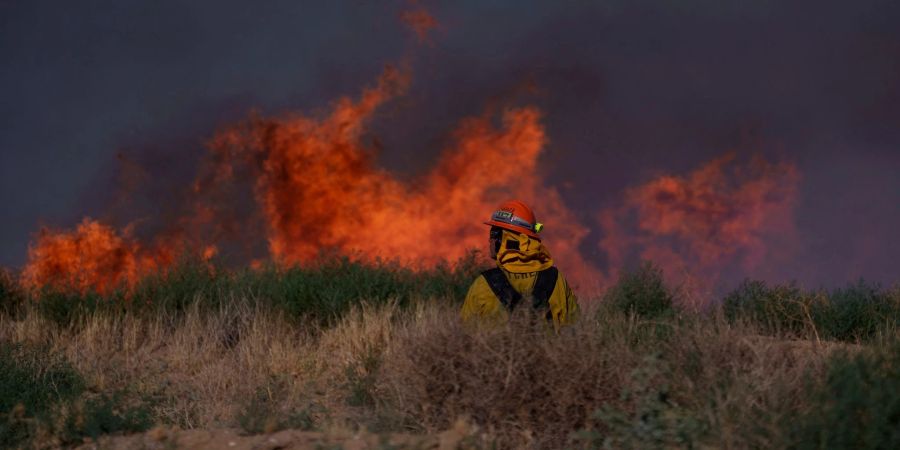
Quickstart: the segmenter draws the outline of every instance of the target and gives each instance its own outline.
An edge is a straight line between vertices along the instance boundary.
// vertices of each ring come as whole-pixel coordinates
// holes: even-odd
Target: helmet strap
[[[493,225],[490,230],[489,239],[490,237],[490,255],[492,259],[496,258],[499,252],[502,242],[502,229]]]

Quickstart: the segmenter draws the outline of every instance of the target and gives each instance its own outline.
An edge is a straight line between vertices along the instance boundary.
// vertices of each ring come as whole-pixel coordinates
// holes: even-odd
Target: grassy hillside
[[[105,296],[57,288],[24,293],[7,274],[0,281],[0,447],[40,447],[75,444],[103,434],[135,432],[161,424],[184,428],[236,428],[250,434],[289,428],[307,430],[366,429],[376,433],[434,434],[449,429],[463,430],[464,444],[474,448],[711,448],[899,448],[900,439],[900,288],[886,289],[860,281],[834,291],[806,291],[796,286],[747,281],[723,298],[720,306],[704,312],[679,310],[679,297],[662,282],[661,273],[650,264],[623,276],[602,298],[580,300],[587,307],[579,321],[558,336],[523,316],[515,315],[507,326],[484,329],[461,324],[457,317],[463,295],[479,269],[474,259],[421,273],[384,264],[365,265],[336,257],[313,267],[232,272],[189,261],[137,285]]]

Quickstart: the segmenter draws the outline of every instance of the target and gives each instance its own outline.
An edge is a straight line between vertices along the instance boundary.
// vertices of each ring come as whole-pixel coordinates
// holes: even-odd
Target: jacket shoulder
[[[493,315],[499,310],[500,303],[493,292],[484,276],[480,274],[469,287],[461,312],[463,319],[466,319],[477,316]]]
[[[550,299],[549,303],[554,316],[560,325],[571,323],[579,313],[579,307],[577,298],[571,288],[561,271],[558,275],[555,287]]]

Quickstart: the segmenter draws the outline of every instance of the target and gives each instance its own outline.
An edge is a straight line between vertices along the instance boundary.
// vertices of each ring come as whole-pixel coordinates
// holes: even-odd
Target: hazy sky
[[[409,93],[373,125],[384,147],[380,163],[408,177],[429,166],[460,118],[481,113],[490,102],[535,103],[544,110],[550,144],[543,158],[549,180],[561,187],[566,202],[589,220],[593,211],[615,200],[625,188],[659,173],[683,173],[730,149],[794,162],[803,174],[797,217],[802,243],[796,266],[785,275],[827,285],[860,275],[888,282],[900,280],[900,47],[900,1],[586,1],[582,2],[474,1],[422,2],[441,24],[427,44],[421,46],[397,19],[407,2],[305,1],[0,1],[0,206],[0,265],[20,266],[25,260],[29,239],[41,224],[70,228],[85,215],[100,217],[108,210],[119,153],[163,178],[189,180],[204,141],[218,127],[244,117],[253,109],[266,113],[324,108],[339,95],[355,95],[379,74],[384,64],[410,56],[414,81]]]

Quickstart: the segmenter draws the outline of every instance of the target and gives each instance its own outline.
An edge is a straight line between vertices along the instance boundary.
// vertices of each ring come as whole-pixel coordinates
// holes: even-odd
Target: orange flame
[[[716,273],[720,266],[738,260],[743,267],[758,267],[772,252],[772,235],[790,236],[793,231],[792,212],[799,176],[795,166],[755,160],[744,166],[734,165],[734,155],[723,156],[684,176],[664,176],[626,191],[621,205],[598,212],[597,219],[604,236],[598,246],[608,256],[607,274],[583,257],[588,229],[564,203],[558,191],[542,179],[538,158],[548,141],[538,108],[520,107],[462,120],[434,168],[413,182],[402,181],[375,165],[372,151],[363,143],[366,126],[381,105],[405,91],[411,80],[407,71],[387,67],[377,82],[357,99],[341,98],[322,116],[296,115],[280,118],[254,118],[218,132],[209,142],[209,158],[187,193],[192,200],[189,211],[169,224],[166,232],[147,248],[131,237],[129,227],[121,233],[87,218],[72,232],[41,231],[29,251],[29,260],[22,274],[23,284],[32,289],[47,285],[108,292],[120,285],[131,286],[147,273],[170,266],[187,241],[207,259],[216,256],[222,236],[237,234],[246,242],[255,237],[265,241],[270,257],[280,265],[304,264],[314,260],[323,251],[336,251],[365,260],[388,258],[413,267],[430,267],[462,257],[471,249],[487,247],[487,228],[480,224],[500,202],[516,197],[532,205],[547,228],[542,235],[560,266],[574,284],[592,288],[606,281],[633,256],[656,261],[670,274]],[[244,177],[250,178],[257,210],[245,218],[231,205],[231,188]],[[402,18],[421,38],[437,23],[424,9],[404,14]],[[201,230],[211,225],[217,230],[205,237]],[[241,220],[253,222],[252,227],[233,223]],[[263,224],[258,233],[247,233],[258,224]],[[255,254],[250,265],[262,265]]]
[[[537,162],[547,140],[538,109],[529,106],[504,110],[496,127],[490,114],[463,120],[455,133],[455,140],[431,171],[412,183],[402,182],[375,165],[370,151],[361,143],[366,124],[379,106],[404,90],[410,79],[405,72],[388,67],[375,87],[365,90],[357,101],[342,97],[324,117],[293,116],[280,119],[254,119],[221,131],[209,143],[211,163],[190,189],[198,198],[190,216],[179,219],[175,229],[148,251],[131,238],[128,228],[120,235],[109,227],[86,219],[73,233],[41,231],[22,276],[26,286],[65,285],[107,292],[119,284],[132,285],[143,275],[171,264],[180,240],[193,242],[207,260],[215,255],[219,248],[190,234],[193,225],[216,222],[227,204],[213,207],[203,202],[202,194],[233,181],[235,173],[250,170],[270,255],[281,266],[311,262],[324,250],[333,250],[368,260],[386,257],[414,267],[430,267],[462,257],[472,248],[484,248],[486,229],[480,224],[499,202],[518,197],[534,205],[547,228],[543,237],[574,284],[592,288],[604,283],[634,255],[660,263],[668,274],[715,273],[721,265],[737,260],[747,268],[759,265],[771,250],[768,244],[774,234],[791,235],[793,228],[792,212],[799,175],[792,164],[770,164],[758,158],[745,166],[735,166],[733,154],[718,158],[685,176],[664,176],[626,191],[621,205],[600,212],[597,217],[605,236],[599,246],[607,254],[610,271],[605,274],[582,257],[583,242],[589,231],[568,208],[555,188],[545,186]]]
[[[90,289],[103,293],[107,293],[119,286],[133,284],[140,276],[157,269],[158,265],[152,258],[141,256],[141,246],[130,237],[127,230],[121,236],[111,228],[89,219],[85,219],[73,232],[52,232],[44,228],[39,232],[36,243],[29,248],[29,262],[22,274],[22,282],[25,287],[35,289],[45,286],[73,289],[83,293]]]
[[[396,259],[412,267],[430,267],[463,257],[470,249],[486,247],[487,228],[481,225],[498,203],[512,196],[534,203],[547,222],[549,240],[560,239],[553,247],[558,259],[570,261],[582,271],[590,265],[583,261],[577,248],[587,231],[565,207],[556,189],[544,187],[538,171],[538,158],[547,140],[537,109],[528,107],[503,111],[500,126],[495,126],[490,115],[463,120],[455,134],[455,143],[445,151],[433,171],[409,184],[400,181],[374,164],[370,151],[362,143],[362,132],[378,106],[404,90],[409,81],[407,73],[388,67],[375,87],[365,90],[357,101],[342,97],[323,118],[296,116],[280,119],[253,119],[218,133],[210,142],[211,162],[190,189],[198,200],[189,216],[181,219],[151,251],[143,249],[126,231],[121,236],[109,227],[87,219],[73,233],[42,231],[31,251],[25,273],[28,285],[63,284],[106,292],[120,284],[133,285],[140,276],[171,264],[176,240],[190,240],[209,259],[218,249],[189,234],[198,224],[216,222],[220,211],[204,202],[203,192],[212,192],[233,181],[236,173],[249,170],[253,174],[255,195],[264,224],[270,255],[278,264],[291,265],[313,261],[323,250],[334,250],[366,260],[378,258]]]
[[[376,107],[403,88],[405,77],[388,68],[377,87],[366,91],[357,103],[344,98],[337,102],[332,113],[320,120],[304,117],[257,121],[227,130],[212,140],[211,149],[221,156],[214,177],[221,181],[230,180],[238,164],[256,164],[256,194],[269,227],[268,238],[271,256],[283,265],[312,261],[323,249],[332,249],[366,258],[401,258],[405,263],[424,267],[459,258],[472,248],[485,247],[486,231],[480,224],[503,199],[514,196],[541,204],[541,211],[557,215],[548,226],[577,243],[587,232],[568,212],[554,188],[544,188],[537,171],[537,159],[547,140],[536,108],[509,109],[502,114],[501,128],[493,127],[490,116],[466,119],[456,132],[456,145],[447,149],[435,168],[415,183],[403,183],[375,166],[359,135]],[[581,262],[577,247],[561,245],[559,254]]]
[[[705,279],[714,280],[723,265],[737,261],[743,269],[755,269],[777,248],[770,245],[773,240],[788,238],[794,234],[793,207],[796,201],[799,173],[794,165],[787,163],[769,163],[758,157],[745,166],[736,165],[734,153],[713,160],[685,176],[663,176],[626,191],[622,205],[602,211],[597,218],[606,234],[599,246],[607,254],[611,268],[622,267],[633,254],[660,264],[670,275],[702,274]]]

